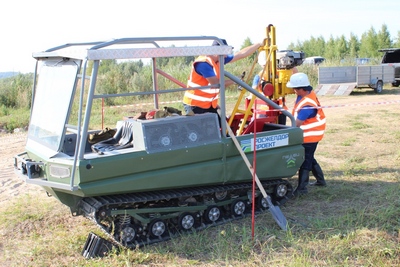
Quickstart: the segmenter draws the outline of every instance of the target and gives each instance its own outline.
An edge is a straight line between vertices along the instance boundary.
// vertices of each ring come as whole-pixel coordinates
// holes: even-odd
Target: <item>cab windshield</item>
[[[59,151],[63,137],[65,125],[68,119],[68,116],[75,89],[75,84],[77,75],[79,68],[79,61],[75,61],[66,59],[59,59],[57,60],[50,60],[44,61],[39,72],[37,85],[35,89],[35,93],[28,132],[28,138],[44,146],[53,151]]]

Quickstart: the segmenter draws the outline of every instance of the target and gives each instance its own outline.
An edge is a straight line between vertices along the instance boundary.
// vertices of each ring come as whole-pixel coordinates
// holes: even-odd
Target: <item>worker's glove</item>
[[[265,46],[265,42],[266,40],[264,37],[259,44],[260,44],[260,47]]]

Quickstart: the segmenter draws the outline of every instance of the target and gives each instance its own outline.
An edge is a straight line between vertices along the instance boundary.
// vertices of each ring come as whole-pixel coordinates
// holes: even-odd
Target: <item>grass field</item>
[[[316,157],[324,171],[328,186],[323,188],[309,187],[309,195],[287,202],[281,209],[290,224],[287,233],[281,230],[268,211],[255,219],[255,238],[251,237],[251,218],[247,218],[161,243],[135,250],[124,250],[119,253],[112,253],[106,257],[87,260],[80,254],[90,231],[103,235],[87,218],[72,217],[68,209],[53,198],[47,197],[43,189],[32,185],[23,187],[13,196],[6,195],[6,187],[15,187],[21,183],[11,171],[13,151],[7,150],[8,142],[0,142],[4,166],[2,198],[0,209],[1,238],[0,245],[0,266],[299,266],[400,266],[400,92],[399,88],[385,88],[383,93],[378,95],[371,90],[356,90],[349,96],[319,96],[327,117],[327,131],[316,152]],[[289,108],[293,107],[294,96],[289,96],[288,101]],[[289,181],[296,186],[296,176]],[[23,152],[23,141],[18,149]]]

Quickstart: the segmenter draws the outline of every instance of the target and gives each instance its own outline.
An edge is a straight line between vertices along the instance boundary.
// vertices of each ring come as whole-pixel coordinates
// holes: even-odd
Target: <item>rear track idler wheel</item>
[[[288,188],[287,184],[283,183],[281,183],[277,185],[274,190],[274,193],[277,198],[280,199],[286,196],[288,192]]]
[[[289,197],[293,191],[293,187],[292,186],[289,182],[285,181],[281,182],[279,184],[275,186],[273,194],[271,196],[272,203],[275,205],[282,205],[286,203],[290,198]]]
[[[205,210],[204,217],[204,219],[208,222],[213,223],[211,222],[216,222],[221,216],[221,211],[219,207],[214,205],[209,207]]]
[[[150,223],[148,231],[149,229],[150,236],[159,238],[160,237],[165,233],[166,233],[167,229],[166,223],[163,220],[159,219],[155,219]]]

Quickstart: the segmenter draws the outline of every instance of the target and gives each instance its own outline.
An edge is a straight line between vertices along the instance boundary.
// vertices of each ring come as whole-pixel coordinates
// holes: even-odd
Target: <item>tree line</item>
[[[322,36],[316,37],[312,37],[309,39],[302,42],[298,41],[297,43],[291,43],[288,48],[289,49],[297,51],[303,51],[307,57],[314,56],[321,56],[329,60],[339,60],[349,58],[380,58],[383,54],[377,50],[387,48],[400,48],[400,31],[397,32],[397,36],[394,38],[391,37],[386,24],[383,24],[378,32],[372,27],[366,32],[361,35],[359,39],[355,34],[351,33],[348,39],[343,35],[336,37],[331,36],[327,41]]]
[[[382,48],[391,48],[396,47],[400,48],[400,30],[396,38],[392,39],[386,25],[384,23],[378,32],[372,27],[359,38],[353,34],[350,34],[350,38],[346,39],[344,35],[334,38],[332,35],[327,41],[322,37],[310,37],[310,39],[303,41],[299,41],[295,44],[291,43],[288,48],[297,51],[302,51],[308,56],[324,56],[326,59],[337,60],[348,58],[378,58],[383,55],[377,51]],[[140,92],[152,90],[152,83],[151,78],[152,72],[150,64],[145,64],[141,61],[127,62],[118,63],[116,60],[106,60],[101,63],[99,70],[99,80],[98,87],[99,93]],[[0,115],[6,114],[8,109],[29,109],[30,107],[33,73],[21,74],[8,78],[0,79]],[[185,84],[187,80],[194,57],[176,57],[172,58],[159,58],[156,62],[158,67],[181,82]],[[244,71],[248,71],[256,58],[255,54],[253,56],[227,65],[226,70],[231,73],[238,76]],[[161,76],[158,82],[159,88],[176,88],[176,84]],[[246,38],[242,44],[242,48],[252,44],[250,39]]]

